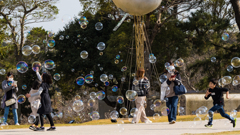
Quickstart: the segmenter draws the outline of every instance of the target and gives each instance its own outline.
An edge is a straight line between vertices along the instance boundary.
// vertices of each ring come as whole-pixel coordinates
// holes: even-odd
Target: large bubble
[[[166,81],[167,80],[167,76],[164,74],[162,74],[159,78],[160,82],[162,83]]]
[[[240,58],[238,57],[234,57],[233,59],[232,57],[231,64],[234,68],[239,68],[240,66]]]
[[[84,50],[84,52],[83,50],[80,54],[80,57],[83,59],[87,59],[88,57],[88,52]]]
[[[113,92],[117,92],[118,88],[118,86],[114,85],[113,87],[112,85],[112,90]]]
[[[79,23],[81,26],[82,23],[87,21],[87,18],[84,16],[83,16],[79,19]]]
[[[182,67],[184,64],[184,60],[180,58],[176,60],[175,63],[176,67]]]
[[[159,113],[154,113],[153,118],[155,120],[159,120],[161,117]]]
[[[90,94],[90,98],[93,99],[94,99],[98,96],[97,95],[95,92],[91,92]]]
[[[79,77],[76,79],[76,83],[81,86],[82,85],[85,83],[85,79],[83,77]]]
[[[161,103],[161,101],[162,100],[159,99],[155,100],[153,104],[157,107],[160,107]]]
[[[53,80],[59,81],[61,77],[59,73],[55,73],[53,77],[55,79]]]
[[[85,82],[89,84],[93,82],[93,75],[91,74],[89,74],[85,76]]]
[[[196,113],[196,116],[199,117],[205,116],[208,112],[208,111],[207,107],[203,106],[199,108],[198,108],[195,113]]]
[[[86,29],[87,27],[88,21],[81,23],[81,27],[82,29]]]
[[[90,118],[93,120],[98,120],[100,117],[99,113],[96,111],[94,111],[90,113]]]
[[[150,55],[149,58],[149,62],[153,64],[154,62],[155,64],[157,60],[155,56]]]
[[[130,115],[134,117],[135,115],[134,114],[139,111],[138,110],[137,108],[132,108],[130,111]]]
[[[1,69],[0,72],[1,75],[5,75],[6,74],[6,70],[5,69]]]
[[[21,61],[17,63],[16,67],[18,72],[22,73],[26,73],[28,69],[28,64],[26,63],[27,62]]]
[[[125,116],[126,114],[127,116],[127,108],[123,107],[119,109],[121,110],[119,111],[121,115]]]
[[[27,85],[25,83],[23,86],[22,84],[22,89],[25,90],[27,89]]]
[[[135,101],[135,100],[138,96],[137,92],[133,90],[128,90],[126,93],[126,98],[130,101]]]
[[[95,29],[99,31],[103,29],[103,24],[100,22],[99,22],[95,24]]]
[[[44,62],[44,67],[49,70],[53,69],[55,65],[54,61],[49,59]]]
[[[100,79],[103,83],[104,82],[108,81],[108,76],[106,74],[102,74],[100,77]]]
[[[123,104],[124,102],[124,98],[122,96],[118,96],[117,98],[117,102],[120,104]]]
[[[33,47],[32,45],[32,50],[33,54],[39,54],[41,50],[39,49],[41,49],[40,46],[36,45],[34,45]]]
[[[32,63],[32,70],[36,72],[37,66],[40,71],[42,65],[41,64],[39,61],[36,61]]]
[[[22,54],[25,56],[29,56],[32,52],[32,47],[27,45],[23,47],[22,48]]]
[[[167,107],[163,107],[161,110],[162,117],[163,116],[168,116],[168,115],[170,112],[169,108]]]
[[[101,51],[103,51],[105,48],[105,43],[101,42],[97,44],[97,49]]]
[[[230,64],[227,68],[228,73],[229,72],[232,72],[233,70],[233,68]]]
[[[110,113],[110,118],[113,119],[117,119],[119,117],[119,113],[115,110],[111,112]]]
[[[212,57],[211,60],[211,62],[214,62],[212,63],[216,62],[216,57]]]
[[[74,101],[73,105],[73,109],[75,112],[79,112],[83,110],[84,109],[84,105],[82,100],[78,100]]]
[[[93,99],[89,99],[88,102],[88,106],[91,107],[95,106],[95,100]]]
[[[230,116],[234,118],[237,118],[237,110],[233,110],[232,112],[231,110]]]
[[[62,35],[60,35],[59,38],[59,40],[64,40],[64,36]]]
[[[229,34],[227,33],[223,33],[222,36],[222,40],[224,41],[228,41],[229,39]]]
[[[48,47],[53,48],[55,45],[55,40],[51,39],[52,40],[48,40]]]
[[[231,83],[232,83],[232,77],[230,76],[224,76],[222,79],[222,81],[223,85],[227,85]]]
[[[125,72],[127,69],[126,65],[125,67],[124,65],[121,70],[123,72]]]
[[[20,104],[22,104],[26,101],[26,97],[23,95],[19,95],[17,98],[17,102]]]
[[[240,75],[236,75],[233,79],[232,84],[234,86],[236,86],[240,84]]]
[[[28,122],[31,124],[35,123],[36,119],[37,118],[33,115],[30,115],[28,118]]]
[[[103,100],[105,97],[105,92],[103,91],[98,91],[96,94],[96,95],[99,100]]]

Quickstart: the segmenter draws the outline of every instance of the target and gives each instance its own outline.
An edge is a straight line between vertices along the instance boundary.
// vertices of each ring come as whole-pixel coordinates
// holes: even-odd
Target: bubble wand
[[[115,25],[115,29],[114,27],[113,31],[117,31],[117,30],[121,25],[125,19],[129,16],[129,13],[126,13],[117,25],[116,27]]]

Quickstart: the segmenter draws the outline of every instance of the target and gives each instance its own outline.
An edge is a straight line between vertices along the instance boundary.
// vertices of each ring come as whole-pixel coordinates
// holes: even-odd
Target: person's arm
[[[167,78],[167,83],[169,86],[172,82],[172,79],[171,76],[168,80]]]
[[[41,75],[40,76],[39,72],[36,71],[36,74],[40,82],[42,82]]]
[[[226,98],[229,99],[230,98],[229,95],[229,91],[227,91],[226,94]]]
[[[13,86],[13,84],[10,86],[8,86],[6,81],[3,81],[2,84],[2,88],[5,93],[11,90],[12,90]]]
[[[181,81],[181,75],[178,73],[175,79],[173,79],[173,82],[176,84],[174,85],[178,85]]]
[[[209,90],[207,90],[206,95],[203,97],[207,100],[211,95],[211,91],[210,93]]]
[[[32,97],[40,95],[42,93],[43,89],[41,86],[38,91],[39,92],[37,92],[33,94],[32,93],[30,97]]]
[[[224,88],[219,88],[221,91],[228,92],[229,90],[230,89]]]

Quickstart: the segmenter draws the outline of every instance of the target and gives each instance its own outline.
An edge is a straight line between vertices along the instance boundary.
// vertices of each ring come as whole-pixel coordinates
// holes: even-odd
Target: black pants
[[[47,117],[49,121],[51,126],[54,126],[53,120],[50,114],[46,114]],[[41,127],[45,126],[44,125],[43,118],[43,114],[38,114],[40,115]],[[38,125],[39,124],[39,120],[37,119],[35,123],[35,125]]]

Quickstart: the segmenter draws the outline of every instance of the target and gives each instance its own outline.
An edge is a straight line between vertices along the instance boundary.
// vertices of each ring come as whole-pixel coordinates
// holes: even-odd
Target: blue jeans
[[[175,97],[170,97],[168,98],[168,102],[166,103],[168,108],[169,108],[169,112],[170,111],[168,115],[168,121],[171,122],[172,120],[176,121],[177,110],[178,100],[178,96],[173,96]]]
[[[5,121],[3,122],[7,123],[8,116],[10,107],[5,107],[4,109],[4,113]],[[17,109],[12,109],[13,114],[14,118],[14,121],[16,125],[18,122],[18,120]]]
[[[223,108],[223,105],[220,105],[216,104],[208,111],[211,112],[215,112],[217,109],[223,118],[224,117],[230,120],[231,121],[232,121],[235,119],[231,117],[227,114],[225,112]],[[210,117],[209,116],[209,121],[208,125],[212,125],[213,117],[214,116]]]

